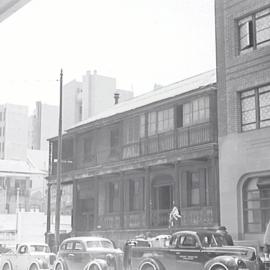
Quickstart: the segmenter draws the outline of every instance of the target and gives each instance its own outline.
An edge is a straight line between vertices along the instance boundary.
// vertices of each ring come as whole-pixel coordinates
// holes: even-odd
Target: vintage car
[[[60,246],[57,256],[57,259],[55,263],[54,270],[108,270],[122,270],[123,266],[123,253],[120,249],[116,248],[115,244],[110,240],[105,238],[99,237],[90,236],[88,237],[74,237],[64,240]]]
[[[47,244],[39,243],[26,243],[17,245],[16,251],[9,250],[9,252],[2,254],[0,264],[0,269],[3,270],[24,270],[22,269],[29,270],[48,270],[53,269],[54,262],[56,258],[55,254],[50,252],[50,250]]]
[[[152,270],[179,270],[183,269],[206,270],[244,270],[249,269],[256,270],[263,269],[264,265],[256,253],[256,249],[251,247],[231,246],[223,246],[223,239],[221,235],[210,231],[181,231],[173,234],[168,245],[161,247],[138,247],[132,243],[129,247],[125,249],[125,269]]]

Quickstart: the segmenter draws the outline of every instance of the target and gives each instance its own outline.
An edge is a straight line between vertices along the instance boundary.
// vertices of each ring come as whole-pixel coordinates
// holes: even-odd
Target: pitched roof
[[[36,175],[43,175],[47,173],[41,171],[34,166],[30,162],[19,160],[0,160],[0,176],[26,176],[35,174]]]
[[[144,94],[135,97],[127,101],[120,103],[97,115],[91,117],[76,124],[68,129],[69,130],[73,129],[80,126],[102,119],[110,117],[114,115],[120,114],[124,112],[129,111],[163,100],[177,96],[199,88],[205,87],[212,84],[216,83],[216,70],[214,69],[189,78],[183,80],[154,90]]]

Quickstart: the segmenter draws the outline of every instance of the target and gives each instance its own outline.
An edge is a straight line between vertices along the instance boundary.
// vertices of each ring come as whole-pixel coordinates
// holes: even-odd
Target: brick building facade
[[[270,217],[270,0],[255,1],[251,0],[216,0],[216,26],[217,72],[219,139],[220,194],[220,203],[221,223],[226,225],[235,238],[246,240],[262,240],[266,225]]]

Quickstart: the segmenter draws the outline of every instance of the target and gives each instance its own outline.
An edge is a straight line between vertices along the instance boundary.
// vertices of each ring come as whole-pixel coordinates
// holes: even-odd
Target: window
[[[77,121],[82,121],[82,117],[83,111],[82,102],[80,102],[79,105],[79,118],[78,116],[79,120]]]
[[[242,19],[238,21],[239,33],[239,47],[241,53],[245,53],[257,48],[265,46],[270,44],[270,8],[268,8],[249,16]]]
[[[84,161],[89,162],[94,160],[94,156],[92,146],[92,137],[86,137],[88,138],[84,138],[83,142],[84,148],[83,147],[84,155]]]
[[[119,183],[109,183],[109,202],[108,200],[109,205],[108,208],[109,212],[119,212],[120,210],[120,187]]]
[[[252,177],[248,179],[243,186],[243,203],[244,231],[247,233],[264,233],[267,225],[270,218],[270,176],[265,176],[263,177]]]
[[[192,248],[196,247],[196,244],[198,247],[198,243],[196,239],[193,235],[188,235],[184,236],[180,236],[182,237],[179,239],[179,246],[177,247],[182,247],[187,248],[185,247],[191,248],[192,246]]]
[[[241,111],[241,125],[242,131],[252,130],[264,127],[270,126],[270,85],[262,87],[246,91],[240,93]]]
[[[183,126],[188,126],[204,122],[207,122],[209,119],[209,98],[210,97],[207,96],[196,99],[190,102],[183,105]]]
[[[150,112],[148,115],[148,136],[151,136],[156,134],[157,132],[157,116],[156,112]]]
[[[73,242],[67,242],[65,248],[67,250],[72,250],[73,248]]]
[[[199,173],[197,172],[192,172],[190,175],[190,179],[188,182],[188,189],[189,197],[188,195],[190,202],[189,200],[189,205],[192,206],[199,205],[200,203],[200,182]]]
[[[140,138],[144,138],[145,136],[145,127],[146,129],[145,120],[146,122],[145,114],[141,114],[143,115],[140,115]]]
[[[113,156],[117,156],[115,155],[119,154],[120,143],[119,136],[119,131],[118,127],[115,127],[111,130],[110,135],[110,154]]]
[[[208,191],[208,187],[206,169],[199,169],[195,171],[186,172],[186,183],[184,183],[184,186],[186,186],[186,195],[183,194],[186,201],[182,204],[187,206],[187,207],[208,205],[208,198],[209,196]]]
[[[75,242],[74,245],[74,250],[81,250],[79,251],[83,250],[83,247],[81,243],[79,242]]]
[[[19,252],[20,254],[24,254],[28,252],[28,250],[27,246],[24,245],[20,247]]]
[[[158,131],[159,133],[169,131],[167,130],[172,130],[174,127],[174,113],[173,108],[171,108],[166,110],[160,111],[158,113]]]
[[[160,133],[168,131],[173,129],[174,127],[174,109],[172,108],[164,110],[163,110],[156,112],[150,112],[148,115],[148,136],[152,136],[158,133]]]
[[[129,119],[128,120],[124,122],[124,144],[129,144],[134,143],[139,141],[140,132],[139,131],[139,118],[137,117]]]
[[[134,211],[143,209],[143,191],[142,187],[143,187],[141,180],[134,180],[130,179],[129,182],[129,211]]]

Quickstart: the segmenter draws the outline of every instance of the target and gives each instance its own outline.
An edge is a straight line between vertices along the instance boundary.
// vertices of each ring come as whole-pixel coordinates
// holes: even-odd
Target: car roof
[[[112,242],[111,240],[106,238],[94,236],[84,236],[82,237],[74,237],[68,238],[63,241],[63,243],[69,241],[81,241],[85,242],[90,241],[100,241],[105,240],[103,241],[108,241]]]
[[[45,243],[31,242],[25,243],[27,242],[23,243],[18,243],[19,246],[24,245],[29,245],[27,246],[36,245],[43,246],[47,246],[49,245]]]
[[[186,234],[200,235],[203,234],[203,235],[207,234],[211,235],[209,234],[216,234],[214,235],[218,234],[214,231],[208,230],[193,230],[195,231],[190,230],[186,230],[184,231],[179,231],[174,233],[173,235]]]

